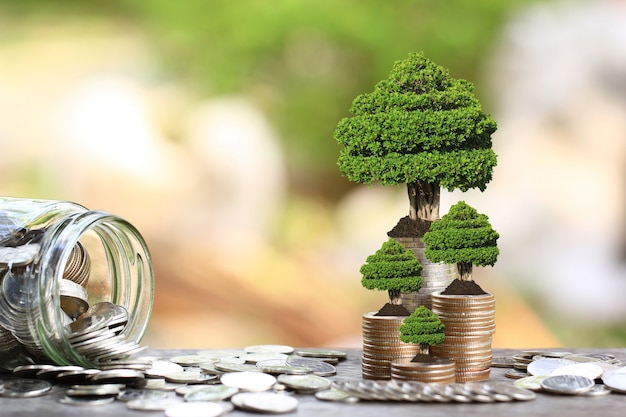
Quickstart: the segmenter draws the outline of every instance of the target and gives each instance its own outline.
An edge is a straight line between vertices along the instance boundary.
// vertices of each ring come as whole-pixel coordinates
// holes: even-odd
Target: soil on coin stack
[[[454,279],[451,283],[441,294],[444,295],[482,295],[487,294],[481,287],[472,280],[468,281]]]
[[[410,313],[404,306],[387,303],[373,316],[409,316]]]
[[[434,357],[430,355],[424,354],[418,354],[410,361],[413,362],[430,363],[437,362],[437,358]]]
[[[387,233],[388,237],[394,238],[411,237],[423,237],[425,233],[429,231],[432,221],[421,219],[417,220],[412,220],[409,216],[405,216],[399,220],[397,224]]]

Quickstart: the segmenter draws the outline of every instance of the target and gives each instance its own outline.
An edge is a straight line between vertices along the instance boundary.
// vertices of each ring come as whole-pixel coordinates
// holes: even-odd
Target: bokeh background
[[[144,342],[152,347],[222,347],[274,342],[299,346],[360,346],[361,314],[379,309],[387,295],[361,288],[359,267],[387,238],[386,234],[409,209],[404,187],[367,187],[343,179],[336,165],[339,149],[332,134],[356,95],[371,91],[375,83],[386,77],[394,62],[420,50],[456,77],[472,81],[485,110],[495,118],[499,127],[492,140],[500,161],[485,192],[442,192],[442,212],[461,198],[487,215],[500,235],[500,258],[494,268],[477,268],[474,279],[497,298],[495,347],[622,346],[626,343],[626,1],[361,0],[109,0],[105,2],[22,0],[0,0],[0,195],[67,200],[125,217],[141,231],[151,248],[156,274],[156,296],[153,315]]]

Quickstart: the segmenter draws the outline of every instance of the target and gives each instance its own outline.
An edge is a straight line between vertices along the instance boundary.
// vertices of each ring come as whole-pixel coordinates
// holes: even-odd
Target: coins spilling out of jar
[[[107,302],[98,302],[90,306],[87,287],[91,270],[91,261],[88,252],[81,243],[77,242],[73,247],[64,266],[62,277],[58,282],[59,302],[64,320],[66,337],[75,352],[97,366],[106,366],[108,362],[127,357],[146,348],[128,339],[124,332],[129,319],[129,312],[122,306]],[[9,326],[0,322],[0,354],[22,347],[36,362],[50,362],[31,321],[41,319],[37,281],[30,276],[30,265],[37,260],[40,244],[29,241],[21,246],[12,246],[0,247],[0,278],[1,282],[0,309],[5,310],[13,318]]]

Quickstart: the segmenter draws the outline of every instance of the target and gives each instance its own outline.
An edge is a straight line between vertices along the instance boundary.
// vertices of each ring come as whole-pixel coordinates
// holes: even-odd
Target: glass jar
[[[103,211],[94,211],[70,202],[0,197],[0,367],[9,370],[18,365],[32,363],[55,363],[61,365],[78,365],[91,368],[97,367],[104,361],[123,357],[135,352],[146,329],[152,308],[154,292],[154,279],[151,259],[146,243],[138,231],[127,221]]]

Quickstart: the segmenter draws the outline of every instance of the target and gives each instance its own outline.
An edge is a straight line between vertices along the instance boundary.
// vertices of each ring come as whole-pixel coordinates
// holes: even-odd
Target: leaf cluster
[[[360,95],[353,102],[351,111],[356,116],[340,120],[335,131],[335,139],[343,146],[338,161],[341,172],[352,181],[363,183],[379,182],[384,185],[413,182],[419,180],[438,183],[448,190],[478,188],[483,190],[491,179],[496,157],[492,149],[491,136],[496,130],[496,122],[483,112],[479,102],[473,95],[473,85],[466,81],[451,78],[447,70],[431,62],[421,53],[411,53],[409,58],[395,63],[388,78],[378,83],[372,93]]]
[[[376,253],[367,257],[366,262],[360,269],[362,276],[362,286],[371,290],[394,290],[408,292],[418,291],[421,287],[422,283],[421,270],[422,272],[422,265],[416,258],[412,251],[403,247],[400,243],[393,239],[388,239]]]
[[[479,266],[494,265],[499,254],[497,246],[498,233],[492,227],[486,215],[478,213],[475,209],[468,205],[463,200],[450,208],[449,212],[439,220],[431,224],[430,231],[424,235],[423,240],[426,246],[425,256],[433,262],[458,263],[468,263]]]
[[[401,341],[408,343],[435,345],[442,343],[445,338],[444,331],[444,325],[436,314],[424,306],[419,306],[410,316],[405,319],[399,328]]]

